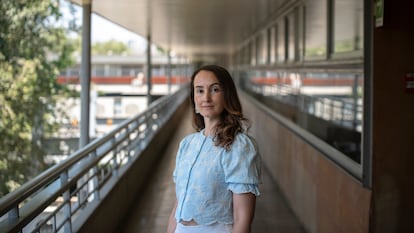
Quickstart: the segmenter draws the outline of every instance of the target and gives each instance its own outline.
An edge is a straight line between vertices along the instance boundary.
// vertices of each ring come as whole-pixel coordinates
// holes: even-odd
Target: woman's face
[[[202,70],[197,73],[194,79],[194,96],[195,106],[198,111],[205,119],[207,118],[210,120],[218,120],[221,114],[224,109],[224,96],[222,87],[219,82],[214,73],[209,71]]]

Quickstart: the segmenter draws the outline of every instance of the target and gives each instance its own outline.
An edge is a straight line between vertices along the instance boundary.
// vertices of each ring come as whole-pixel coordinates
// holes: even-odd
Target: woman
[[[235,85],[228,71],[222,67],[214,65],[207,65],[195,71],[191,78],[191,100],[193,108],[193,125],[197,132],[186,136],[180,143],[176,160],[176,165],[173,176],[176,187],[176,195],[177,199],[169,219],[167,233],[248,233],[254,216],[256,196],[260,195],[258,187],[260,175],[260,160],[255,142],[245,133],[245,124],[248,120],[243,117],[241,105],[237,93]]]

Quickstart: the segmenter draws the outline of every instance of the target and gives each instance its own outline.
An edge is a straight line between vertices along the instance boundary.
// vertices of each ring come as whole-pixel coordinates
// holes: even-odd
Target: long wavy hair
[[[191,77],[191,100],[193,111],[193,126],[198,133],[205,128],[204,117],[195,111],[194,88],[194,80],[196,75],[201,71],[210,71],[216,76],[222,88],[224,97],[224,109],[221,115],[221,120],[219,124],[215,126],[215,131],[214,140],[216,146],[220,146],[230,151],[230,149],[235,137],[238,133],[247,131],[250,126],[248,119],[243,116],[242,109],[233,79],[228,71],[223,67],[216,65],[206,65],[196,70]]]

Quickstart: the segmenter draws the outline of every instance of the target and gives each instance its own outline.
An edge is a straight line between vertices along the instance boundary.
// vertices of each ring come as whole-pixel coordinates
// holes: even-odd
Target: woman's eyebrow
[[[216,82],[217,83],[213,83],[208,86],[210,87],[217,85],[220,85],[220,83]],[[205,87],[201,85],[197,85],[197,86],[194,87],[196,88],[203,88]]]

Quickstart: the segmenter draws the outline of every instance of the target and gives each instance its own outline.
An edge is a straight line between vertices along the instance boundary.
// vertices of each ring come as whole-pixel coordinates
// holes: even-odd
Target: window
[[[251,42],[250,40],[249,46],[250,50],[249,49],[250,61],[250,65],[256,65],[256,60],[257,62],[256,57],[257,59],[256,54],[256,44],[254,38]]]
[[[277,43],[278,41],[277,48],[277,56],[278,62],[284,62],[286,54],[285,53],[286,49],[285,36],[285,20],[283,19],[284,20],[280,20],[278,24],[278,38]]]
[[[297,37],[296,34],[296,27],[297,29],[295,17],[295,12],[293,12],[286,17],[286,21],[287,29],[286,27],[287,33],[287,57],[288,61],[293,61],[295,60],[296,46],[297,48],[295,41]]]
[[[268,30],[268,61],[271,65],[272,64],[276,62],[276,48],[277,44],[276,35],[276,30],[277,30],[276,26],[274,26],[269,29]]]
[[[105,66],[101,65],[94,65],[92,68],[92,76],[105,76]]]
[[[244,47],[243,52],[243,64],[246,64],[244,65],[251,63],[249,62],[250,60],[250,44],[248,44]]]
[[[355,0],[334,0],[334,53],[349,52],[363,49],[363,1]]]
[[[363,78],[363,73],[353,71],[345,72],[328,71],[320,72],[311,70],[284,70],[282,69],[265,71],[261,70],[253,70],[247,71],[242,81],[245,89],[249,92],[261,95],[260,100],[266,105],[279,113],[310,133],[324,141],[356,163],[361,164],[361,155],[362,119],[363,115],[362,108],[361,86],[358,85]],[[286,111],[287,107],[297,109],[294,111]]]
[[[305,14],[306,23],[305,28],[305,57],[325,56],[327,51],[327,0],[314,0],[312,1],[307,1],[306,5]]]
[[[268,51],[267,40],[267,31],[265,30],[259,34],[256,41],[257,41],[256,46],[257,44],[257,60],[258,64],[263,65],[267,63],[267,55]]]
[[[114,116],[116,117],[122,114],[122,98],[115,98],[114,101]]]

